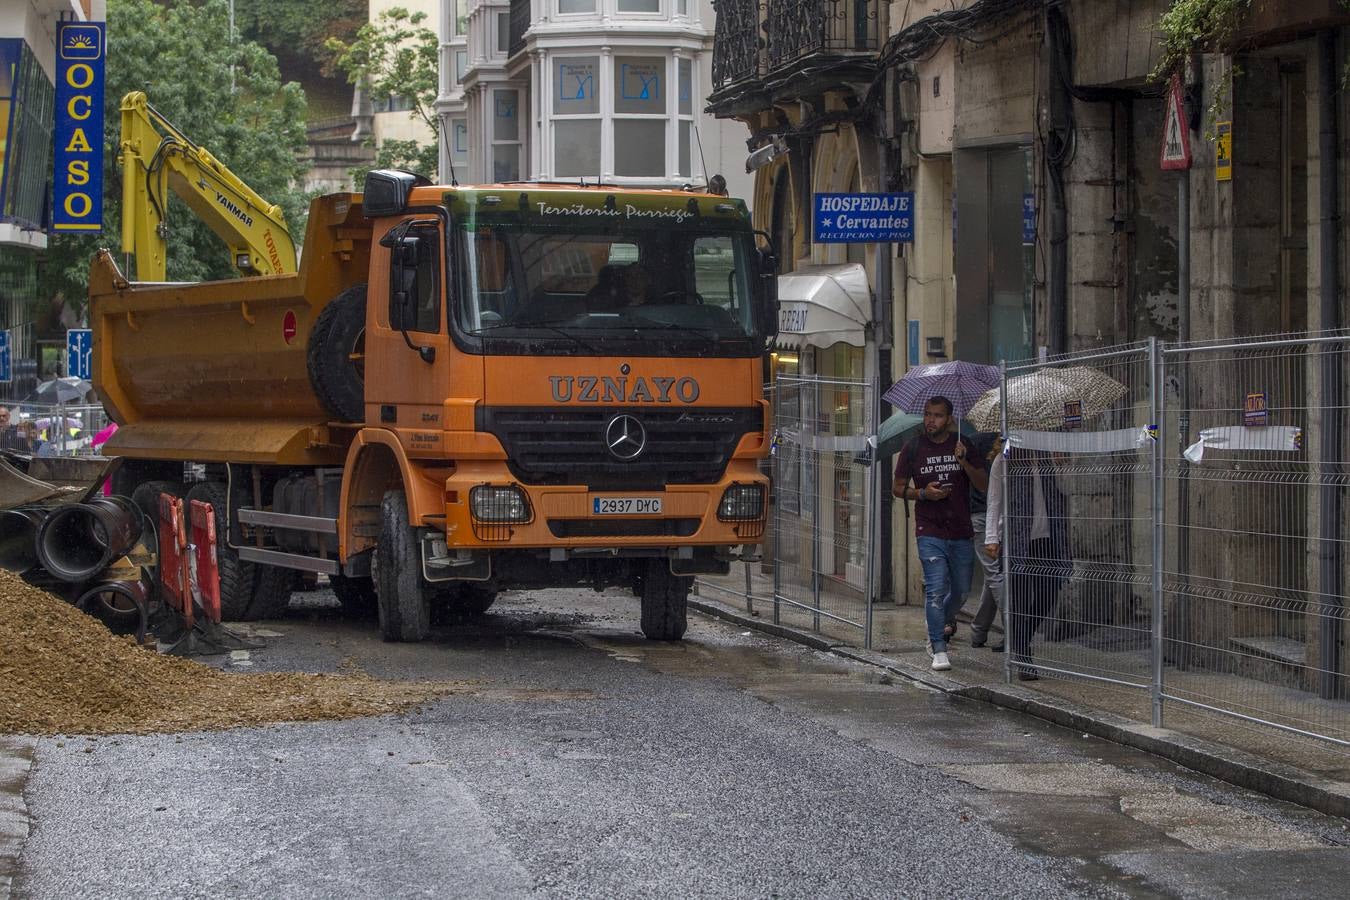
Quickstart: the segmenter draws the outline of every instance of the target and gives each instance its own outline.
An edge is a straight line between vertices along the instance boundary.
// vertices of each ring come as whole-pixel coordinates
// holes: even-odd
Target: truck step
[[[336,560],[243,546],[237,548],[236,552],[241,559],[279,567],[332,575],[341,573],[339,564]]]
[[[248,508],[239,508],[237,512],[238,521],[242,524],[261,526],[324,534],[337,534],[337,522],[335,518],[318,517],[279,513]]]

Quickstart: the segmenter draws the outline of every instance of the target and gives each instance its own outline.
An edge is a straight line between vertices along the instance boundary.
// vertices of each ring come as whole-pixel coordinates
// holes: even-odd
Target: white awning
[[[808,267],[777,277],[780,306],[777,346],[786,348],[810,345],[824,348],[840,342],[860,347],[865,344],[865,327],[870,321],[871,295],[866,272],[862,265],[855,263]]]

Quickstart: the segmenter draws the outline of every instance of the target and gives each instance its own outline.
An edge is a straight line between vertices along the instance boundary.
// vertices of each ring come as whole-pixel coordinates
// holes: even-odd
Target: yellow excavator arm
[[[138,91],[126,94],[121,102],[122,248],[135,256],[137,281],[163,281],[166,277],[168,224],[166,188],[174,191],[229,247],[234,265],[245,275],[290,274],[297,270],[297,252],[280,207],[267,202],[204,148],[192,142],[149,104],[146,94]]]

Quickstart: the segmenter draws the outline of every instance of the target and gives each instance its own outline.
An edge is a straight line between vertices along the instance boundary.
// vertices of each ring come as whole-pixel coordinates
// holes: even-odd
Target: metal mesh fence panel
[[[864,463],[867,436],[875,433],[873,386],[866,383],[806,377],[781,379],[777,382],[775,411],[774,494],[774,617],[822,630],[832,624],[868,631],[875,547],[874,516],[876,467]]]
[[[1006,468],[1006,480],[992,489],[1002,493],[1008,661],[1012,674],[1023,677],[1080,676],[1146,689],[1151,685],[1154,521],[1151,493],[1154,448],[1151,437],[1153,377],[1148,344],[1089,355],[1069,356],[1007,366],[1002,392],[1008,446],[1000,465]]]
[[[23,441],[5,440],[5,445],[13,449],[23,446],[29,448],[35,455],[80,456],[99,455],[99,449],[93,446],[93,439],[111,422],[101,405],[83,405],[77,404],[49,405],[24,402],[11,406],[11,430],[22,437]]]
[[[1163,445],[1167,512],[1163,586],[1166,611],[1162,697],[1325,739],[1350,748],[1350,718],[1345,660],[1346,578],[1346,487],[1350,472],[1346,451],[1346,374],[1349,343],[1344,335],[1167,347],[1165,353],[1170,435]]]

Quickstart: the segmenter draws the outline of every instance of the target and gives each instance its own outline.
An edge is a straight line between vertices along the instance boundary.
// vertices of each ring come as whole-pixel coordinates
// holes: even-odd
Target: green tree
[[[318,6],[310,0],[234,0],[235,24],[239,34],[266,47],[275,55],[309,63],[326,75],[335,74],[327,68],[333,60],[325,47],[331,37],[349,43],[368,19],[368,0],[331,0]]]
[[[410,115],[427,126],[433,136],[432,142],[389,140],[376,147],[375,168],[400,167],[432,175],[438,170],[439,122],[434,109],[439,83],[439,43],[436,33],[425,26],[426,14],[419,12],[413,13],[402,7],[394,7],[380,14],[377,21],[361,26],[352,42],[330,37],[326,44],[337,68],[346,74],[350,83],[363,85],[372,101],[379,103],[397,100],[399,106],[406,106]],[[364,170],[353,170],[353,176],[358,180],[364,176]]]
[[[305,97],[297,83],[281,84],[275,59],[255,42],[229,40],[226,0],[159,0],[107,0],[108,50],[105,79],[104,192],[104,232],[100,235],[52,235],[43,267],[40,296],[59,299],[82,310],[86,301],[89,264],[99,247],[120,246],[121,208],[121,174],[118,164],[121,98],[129,91],[145,90],[152,105],[189,138],[206,148],[249,183],[260,195],[282,206],[293,234],[302,236],[306,199],[297,187],[305,171],[296,154],[305,147]],[[224,244],[177,197],[169,197],[168,278],[189,281],[229,278],[236,274]]]

